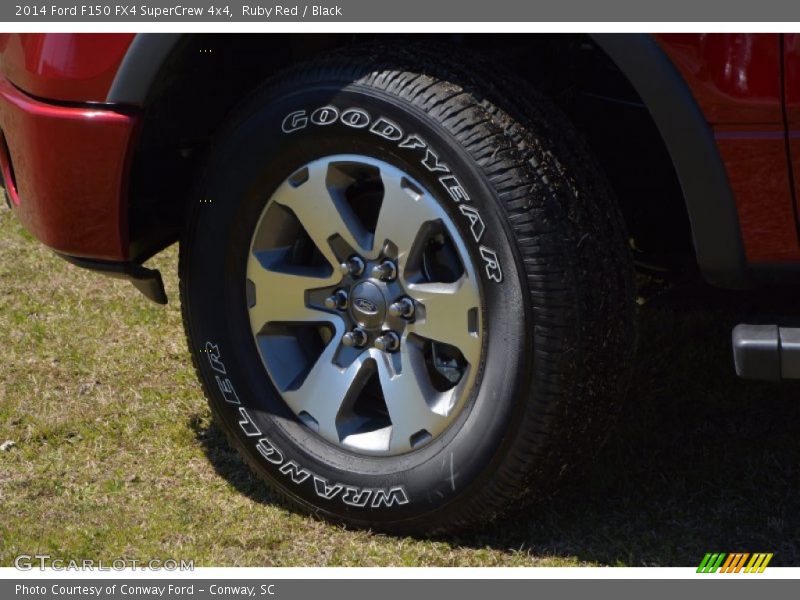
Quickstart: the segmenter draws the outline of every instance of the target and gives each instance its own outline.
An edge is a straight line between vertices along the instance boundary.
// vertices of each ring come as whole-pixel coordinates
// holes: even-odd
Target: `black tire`
[[[296,67],[265,84],[239,109],[216,140],[187,221],[180,252],[181,299],[189,347],[217,422],[253,470],[294,506],[333,521],[392,532],[431,533],[482,526],[524,502],[547,498],[568,469],[599,447],[624,396],[633,345],[632,271],[622,221],[616,202],[576,133],[561,113],[537,93],[527,102],[509,101],[503,77],[443,64],[432,51],[399,52],[374,47]],[[364,456],[330,444],[312,432],[288,409],[263,366],[248,321],[244,272],[253,228],[271,192],[300,166],[321,155],[358,152],[399,166],[431,189],[439,189],[441,205],[464,235],[470,257],[480,269],[485,321],[484,357],[472,395],[454,423],[431,443],[402,456]],[[326,104],[343,111],[354,106],[373,118],[379,115],[424,141],[425,147],[401,148],[397,142],[340,122],[281,129],[288,114],[302,110],[306,116]],[[478,237],[440,181],[422,162],[430,149],[459,181],[485,226]]]

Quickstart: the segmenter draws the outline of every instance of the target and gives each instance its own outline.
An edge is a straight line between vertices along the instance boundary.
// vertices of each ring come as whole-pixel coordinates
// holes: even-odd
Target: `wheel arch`
[[[648,109],[669,153],[682,188],[690,222],[697,261],[705,277],[709,282],[722,287],[746,287],[748,283],[746,259],[736,205],[724,165],[716,145],[712,131],[687,85],[675,67],[650,34],[593,34],[592,38],[625,75]]]
[[[171,33],[167,34],[155,33],[137,33],[132,41],[108,91],[106,102],[139,106],[144,105],[162,68],[179,43],[188,34]]]
[[[725,169],[711,130],[686,83],[653,37],[648,34],[593,34],[587,37],[607,56],[642,101],[666,150],[683,197],[697,263],[707,281],[722,287],[746,287],[748,283],[746,260],[736,207]],[[152,100],[168,95],[176,79],[176,68],[190,64],[196,69],[203,69],[199,53],[220,43],[222,38],[192,34],[145,34],[136,36],[109,91],[108,102],[139,106],[148,114]],[[283,65],[312,56],[315,50],[339,47],[359,40],[354,36],[327,34],[314,36],[309,49],[292,41],[292,36],[276,34],[272,36],[244,36],[235,42],[241,46],[263,49],[270,57],[263,73],[249,75],[251,80],[242,89],[255,85]],[[135,260],[146,258],[177,238],[177,228],[164,228],[154,237],[144,230],[151,226],[150,220],[137,219],[137,214],[131,214],[132,240],[131,256]],[[220,60],[209,72],[209,79],[225,75],[225,60]],[[176,176],[183,182],[176,189],[186,189],[185,181],[197,167],[189,166]],[[148,164],[159,160],[148,161],[140,155],[135,162],[139,168],[149,172],[157,167]],[[155,200],[140,205],[136,210],[142,214],[161,204]],[[157,218],[161,222],[180,220],[181,208],[175,208],[167,219]],[[203,144],[209,142],[213,126],[201,135]],[[222,106],[215,117],[221,119],[231,106]],[[511,36],[514,45],[522,36]],[[186,102],[187,98],[176,98],[175,103]]]

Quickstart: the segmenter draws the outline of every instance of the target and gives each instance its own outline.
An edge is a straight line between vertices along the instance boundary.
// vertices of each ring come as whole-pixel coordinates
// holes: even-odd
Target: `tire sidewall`
[[[466,501],[492,473],[510,444],[523,400],[529,361],[528,312],[520,279],[519,263],[501,204],[487,176],[446,126],[407,100],[366,85],[320,82],[295,85],[278,93],[262,94],[240,111],[240,117],[219,138],[211,154],[185,240],[187,320],[193,352],[214,412],[253,466],[280,489],[309,508],[347,521],[370,524],[433,519],[437,512]],[[416,179],[438,198],[463,238],[478,275],[484,305],[481,316],[484,338],[483,358],[471,397],[453,424],[443,434],[419,450],[395,457],[364,457],[329,444],[299,422],[280,397],[264,368],[251,333],[245,294],[246,262],[253,230],[271,193],[294,171],[313,160],[336,154],[360,154],[390,163]],[[380,117],[403,131],[398,140],[370,131]],[[456,201],[441,182],[445,175],[453,175],[469,198]],[[477,237],[474,222],[460,210],[464,203],[477,210],[483,225]],[[357,127],[365,117],[353,117],[349,125],[340,117],[350,109],[367,116],[367,126]],[[338,112],[339,119],[319,115],[321,106]],[[414,134],[425,146],[400,144]],[[499,270],[486,259],[486,250],[494,253]]]

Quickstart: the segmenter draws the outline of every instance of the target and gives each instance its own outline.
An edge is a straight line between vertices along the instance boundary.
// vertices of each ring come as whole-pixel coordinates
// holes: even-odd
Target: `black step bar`
[[[743,378],[770,381],[779,381],[783,379],[800,379],[800,328],[782,327],[775,325],[761,325],[739,324],[732,330],[732,337],[734,360],[737,375]]]

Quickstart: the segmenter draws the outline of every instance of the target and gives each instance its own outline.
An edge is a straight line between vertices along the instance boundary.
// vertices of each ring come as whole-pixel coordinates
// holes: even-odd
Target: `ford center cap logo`
[[[374,282],[368,281],[362,281],[351,290],[351,314],[354,320],[360,325],[371,329],[380,327],[385,317],[386,308],[385,301],[382,291]]]
[[[373,315],[378,312],[378,306],[373,302],[365,298],[358,297],[354,299],[353,303],[358,310],[366,314]]]

